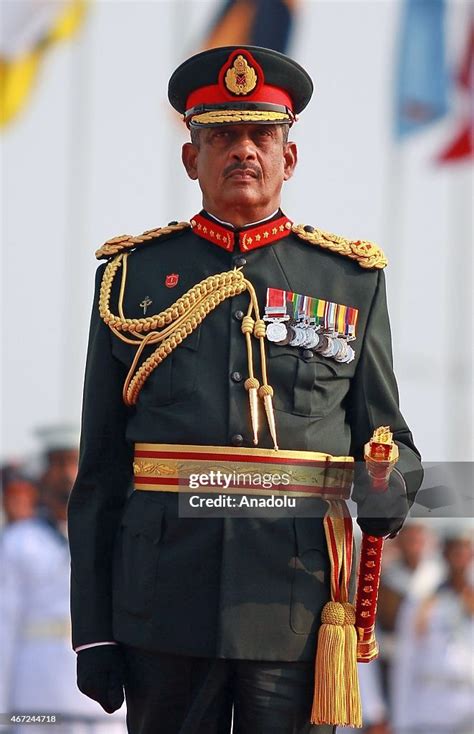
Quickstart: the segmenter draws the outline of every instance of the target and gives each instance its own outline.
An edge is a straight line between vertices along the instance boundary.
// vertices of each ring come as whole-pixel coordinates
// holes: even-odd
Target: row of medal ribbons
[[[266,334],[268,340],[277,344],[313,349],[323,356],[342,363],[349,363],[355,358],[355,352],[348,342],[356,339],[355,330],[359,309],[313,297],[268,287],[264,320],[268,322]]]

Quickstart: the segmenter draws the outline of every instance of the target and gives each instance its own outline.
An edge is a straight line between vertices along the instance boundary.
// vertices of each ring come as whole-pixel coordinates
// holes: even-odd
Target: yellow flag
[[[41,61],[50,47],[57,42],[70,38],[80,26],[84,17],[87,0],[68,0],[65,6],[52,22],[51,26],[40,33],[36,38],[31,40],[31,45],[30,49],[24,49],[17,55],[8,56],[0,54],[0,126],[4,127],[13,120],[25,105],[35,82]]]

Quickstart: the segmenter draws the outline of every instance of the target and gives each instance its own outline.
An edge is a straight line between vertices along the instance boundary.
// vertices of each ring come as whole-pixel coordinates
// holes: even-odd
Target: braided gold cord
[[[182,230],[190,227],[189,222],[180,222],[176,224],[148,230],[137,236],[125,235],[120,235],[106,241],[103,246],[96,251],[95,255],[97,259],[103,259],[117,254],[125,250],[133,248],[137,246],[148,242],[161,236]]]
[[[292,230],[299,238],[310,243],[357,261],[362,268],[369,269],[383,269],[388,263],[387,259],[382,249],[372,242],[363,240],[359,241],[353,241],[345,238],[319,229],[313,228],[309,231],[305,230],[305,225],[293,225]]]
[[[124,402],[128,405],[135,404],[142,386],[151,373],[184,339],[196,329],[207,315],[226,299],[239,294],[247,289],[247,283],[240,269],[210,276],[193,287],[168,308],[158,314],[138,319],[128,319],[124,316],[123,303],[127,270],[128,253],[120,253],[105,268],[101,285],[99,299],[99,312],[102,319],[121,340],[127,343],[139,345],[124,385],[123,394]],[[119,315],[113,314],[110,309],[111,292],[114,279],[121,266],[123,271],[118,304]],[[137,370],[137,364],[145,346],[152,344],[161,342],[160,346],[153,352]],[[125,336],[122,332],[128,332],[132,338]]]
[[[138,395],[146,380],[154,369],[189,335],[198,327],[207,315],[226,299],[238,295],[247,289],[243,279],[232,284],[222,287],[214,293],[209,294],[202,302],[197,305],[187,314],[186,320],[164,339],[159,347],[147,358],[135,373],[135,368],[142,350],[146,343],[153,343],[161,339],[162,335],[149,334],[147,338],[143,340],[142,348],[138,350],[126,380],[123,391],[124,402],[128,405],[137,403]]]
[[[174,322],[178,319],[187,317],[191,309],[210,293],[216,292],[221,288],[232,286],[237,282],[245,283],[245,279],[239,270],[230,271],[210,276],[194,286],[175,302],[161,313],[137,319],[129,319],[112,313],[109,308],[112,285],[117,271],[128,257],[128,252],[117,255],[106,267],[102,279],[99,298],[99,312],[101,317],[108,326],[116,332],[129,332],[140,340],[140,335],[171,325],[176,326]],[[120,293],[123,299],[123,286]],[[136,340],[128,343],[138,343]],[[119,311],[123,307],[119,306]],[[242,290],[246,289],[244,285]]]
[[[241,268],[209,276],[194,286],[169,307],[160,313],[137,319],[125,318],[123,304],[127,275],[128,252],[121,252],[107,264],[103,274],[99,296],[99,315],[115,335],[124,342],[138,347],[123,386],[123,401],[129,406],[136,404],[140,391],[153,370],[189,335],[200,325],[207,315],[227,299],[248,291],[250,298],[247,315],[243,318],[242,327],[246,342],[249,377],[244,384],[249,394],[254,443],[257,443],[258,420],[257,411],[257,391],[264,403],[271,434],[277,449],[276,431],[272,403],[273,389],[268,385],[264,341],[266,326],[260,315],[258,301],[254,287],[243,275]],[[251,336],[259,340],[263,383],[261,387],[254,374]],[[113,281],[121,267],[122,273],[118,302],[118,315],[111,312],[110,303]],[[138,363],[145,347],[160,342],[158,346],[138,368]]]

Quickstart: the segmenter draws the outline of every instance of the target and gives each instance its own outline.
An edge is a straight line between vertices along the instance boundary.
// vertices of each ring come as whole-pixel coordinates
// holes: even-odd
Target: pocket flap
[[[330,358],[321,356],[320,354],[312,350],[307,350],[301,347],[296,347],[288,345],[279,345],[275,343],[266,341],[266,353],[270,359],[285,356],[289,356],[299,360],[304,363],[315,365],[321,365],[323,370],[327,369],[331,375],[337,376],[340,371],[341,363],[336,362]],[[307,354],[311,351],[311,355]]]
[[[265,345],[266,353],[269,358],[280,357],[286,355],[290,356],[295,357],[301,356],[297,347],[293,347],[289,345],[281,345],[265,340]]]
[[[122,341],[116,336],[112,334],[112,352],[116,358],[128,366],[132,363],[137,351],[138,345],[131,345]],[[201,325],[199,325],[192,333],[185,337],[181,343],[175,349],[185,348],[196,352],[199,348]],[[144,361],[160,344],[153,344],[145,347],[140,363]],[[162,363],[163,364],[170,358],[167,357]]]

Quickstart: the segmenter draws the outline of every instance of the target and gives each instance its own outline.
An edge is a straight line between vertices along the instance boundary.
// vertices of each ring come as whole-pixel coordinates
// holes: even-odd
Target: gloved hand
[[[118,645],[104,645],[93,647],[79,651],[77,655],[77,683],[79,690],[87,696],[98,702],[107,713],[112,713],[120,708],[124,700],[123,686],[125,675],[125,664],[122,651]]]
[[[379,537],[390,535],[392,537],[398,533],[409,511],[409,505],[404,484],[402,478],[395,470],[390,477],[388,489],[384,492],[377,492],[373,490],[370,477],[363,463],[359,463],[356,468],[352,498],[358,505],[357,522],[364,533]]]

